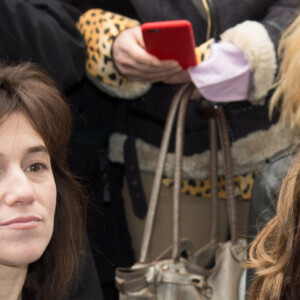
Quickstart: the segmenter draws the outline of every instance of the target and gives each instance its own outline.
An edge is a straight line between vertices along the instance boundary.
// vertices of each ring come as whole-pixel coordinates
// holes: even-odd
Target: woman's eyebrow
[[[46,147],[42,145],[38,145],[38,146],[31,147],[26,150],[26,153],[29,154],[41,152],[47,153],[48,155],[48,151]]]

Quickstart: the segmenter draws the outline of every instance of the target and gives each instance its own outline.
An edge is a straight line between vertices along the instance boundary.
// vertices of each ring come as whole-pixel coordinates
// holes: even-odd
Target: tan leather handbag
[[[233,180],[231,168],[231,161],[229,140],[224,110],[221,106],[216,109],[217,115],[210,119],[211,147],[211,164],[213,221],[211,242],[195,252],[191,242],[184,240],[180,240],[180,196],[181,170],[183,151],[184,127],[186,112],[190,95],[194,88],[191,84],[187,84],[178,90],[171,104],[166,122],[149,204],[139,262],[135,263],[131,268],[117,268],[116,273],[116,285],[120,292],[120,300],[148,299],[167,300],[237,300],[239,283],[242,272],[241,262],[246,258],[246,241],[237,238],[236,227],[236,206],[233,188]],[[152,262],[146,262],[157,205],[164,164],[172,130],[177,111],[178,111],[176,135],[173,207],[173,245]],[[217,126],[219,128],[221,144],[224,156],[229,227],[230,227],[231,240],[223,243],[218,241],[217,234],[217,209]]]

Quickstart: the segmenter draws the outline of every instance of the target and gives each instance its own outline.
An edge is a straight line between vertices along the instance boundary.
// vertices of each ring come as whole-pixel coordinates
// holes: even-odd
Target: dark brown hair
[[[57,202],[55,215],[53,236],[42,257],[37,261],[29,265],[28,273],[25,283],[25,290],[29,299],[37,299],[54,300],[63,298],[68,286],[77,274],[85,220],[85,196],[80,186],[70,173],[67,166],[66,152],[71,126],[71,114],[68,106],[52,80],[37,65],[30,63],[23,63],[16,65],[7,65],[2,62],[0,66],[0,122],[13,113],[22,112],[36,131],[43,139],[50,155],[52,168],[57,188]]]

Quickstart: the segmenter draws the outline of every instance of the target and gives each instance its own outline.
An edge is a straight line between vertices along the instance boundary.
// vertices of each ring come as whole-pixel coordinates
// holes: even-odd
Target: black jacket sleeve
[[[251,241],[257,234],[271,219],[276,213],[277,200],[282,182],[299,148],[294,148],[290,147],[290,148],[282,150],[269,159],[266,165],[256,178],[253,186],[249,214],[249,240]]]
[[[270,2],[274,2],[269,8],[265,16],[262,21],[262,23],[268,31],[269,35],[273,42],[276,50],[277,49],[280,37],[289,24],[292,22],[297,15],[300,2],[299,0],[279,0]]]
[[[84,65],[85,57],[85,45],[83,40],[75,25],[80,13],[71,6],[63,1],[41,0],[2,0],[0,3],[0,58],[12,62],[18,62],[28,60],[41,64],[60,85],[66,90],[81,80],[85,71]]]
[[[249,244],[271,219],[275,216],[278,196],[282,182],[296,154],[300,148],[296,147],[297,148],[291,148],[285,149],[277,153],[267,161],[266,165],[258,175],[255,180],[252,191],[252,195],[250,203],[249,215],[248,238]],[[249,288],[255,275],[255,270],[250,268],[247,272],[247,277],[246,281],[247,289]]]

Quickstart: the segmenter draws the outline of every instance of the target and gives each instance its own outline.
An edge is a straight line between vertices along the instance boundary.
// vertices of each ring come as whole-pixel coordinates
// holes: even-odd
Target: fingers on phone
[[[174,73],[182,71],[182,68],[177,61],[171,60],[160,60],[156,58],[152,60],[151,60],[149,65],[148,63],[144,66],[150,69],[149,70],[149,71],[158,73],[163,72],[167,72]]]
[[[154,71],[150,72],[148,71],[144,71],[133,69],[131,69],[131,71],[127,73],[131,75],[128,78],[132,80],[140,81],[144,81],[152,83],[156,82],[165,81],[179,72],[173,70],[167,69],[169,70],[161,70],[158,72]]]
[[[128,79],[138,81],[142,81],[153,82],[162,81],[173,75],[178,72],[182,71],[182,69],[179,64],[179,63],[173,60],[160,60],[144,51],[141,47],[139,50],[135,49],[135,51],[130,53],[126,52],[126,55],[122,55],[118,60],[118,68]],[[128,49],[129,52],[131,51]]]
[[[134,59],[139,63],[143,65],[144,65],[160,69],[173,69],[177,68],[177,69],[181,68],[178,62],[174,60],[161,60],[154,56],[148,53],[144,48],[141,47],[135,51],[134,55]]]

